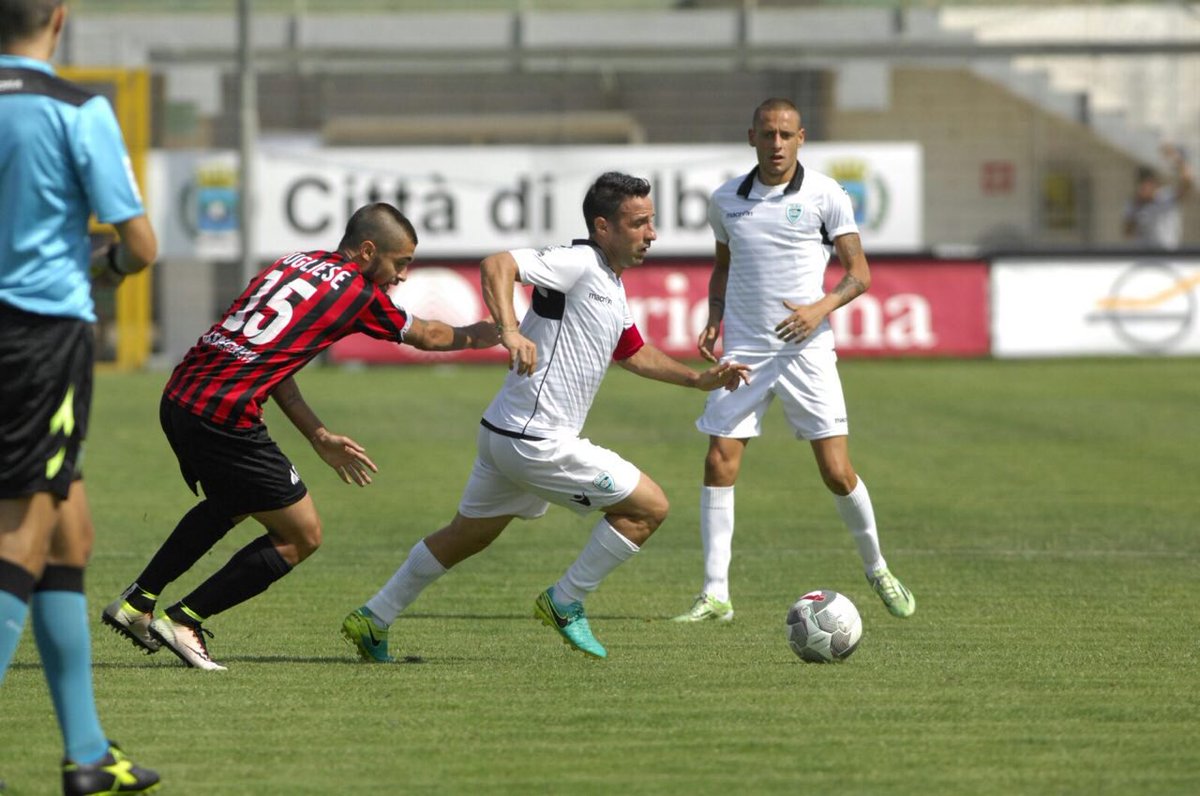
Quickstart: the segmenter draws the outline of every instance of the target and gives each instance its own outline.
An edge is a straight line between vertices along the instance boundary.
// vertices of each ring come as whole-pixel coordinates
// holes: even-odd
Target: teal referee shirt
[[[119,126],[108,101],[56,76],[51,65],[35,59],[0,54],[0,302],[30,313],[95,321],[89,272],[90,248],[88,221],[93,211],[101,223],[120,223],[145,213]]]

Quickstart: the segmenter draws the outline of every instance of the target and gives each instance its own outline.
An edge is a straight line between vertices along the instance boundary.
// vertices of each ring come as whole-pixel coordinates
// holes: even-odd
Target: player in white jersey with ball
[[[736,388],[746,380],[744,365],[724,361],[699,373],[644,342],[629,313],[622,276],[627,269],[641,264],[656,235],[648,181],[609,171],[592,184],[582,204],[590,238],[539,250],[521,249],[491,255],[481,262],[482,293],[509,354],[509,375],[483,416],[477,442],[477,457],[456,514],[450,524],[415,544],[403,564],[375,596],[344,619],[342,632],[365,661],[388,661],[387,629],[419,594],[451,567],[490,545],[514,518],[536,519],[554,503],[581,513],[603,512],[582,552],[559,581],[536,597],[535,615],[558,632],[567,644],[596,658],[608,655],[589,629],[582,602],[613,569],[636,553],[667,516],[668,502],[660,487],[632,463],[578,435],[611,361],[640,376],[707,391]],[[534,286],[531,308],[518,325],[512,302],[516,281]]]
[[[713,192],[708,217],[716,239],[715,261],[709,287],[709,319],[697,342],[701,354],[711,361],[724,322],[724,355],[750,366],[749,386],[735,393],[711,394],[696,428],[710,436],[701,501],[701,533],[704,556],[704,584],[692,607],[674,621],[731,620],[734,613],[728,585],[734,527],[734,487],[748,442],[761,434],[763,415],[777,396],[797,439],[809,440],[823,481],[832,493],[839,513],[855,541],[870,584],[894,616],[907,617],[915,612],[914,596],[890,573],[880,547],[872,505],[864,482],[857,475],[849,459],[847,414],[828,315],[869,289],[870,276],[849,197],[835,180],[798,163],[798,151],[805,138],[798,109],[787,99],[768,99],[755,109],[748,142],[756,149],[758,165],[748,174],[730,180]],[[831,293],[823,291],[825,268],[834,249],[847,272]]]

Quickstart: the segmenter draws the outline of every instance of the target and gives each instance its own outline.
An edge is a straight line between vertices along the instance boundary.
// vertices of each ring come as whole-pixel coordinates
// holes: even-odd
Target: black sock
[[[23,567],[4,559],[0,559],[0,590],[8,592],[18,599],[27,604],[33,591],[36,580],[35,576]]]
[[[126,598],[135,609],[149,611],[153,609],[155,600],[165,587],[186,572],[207,552],[226,535],[233,526],[232,520],[215,512],[209,501],[205,500],[198,504],[185,515],[136,580],[136,585],[141,594],[136,590]]]
[[[64,565],[46,564],[42,576],[35,586],[33,591],[58,591],[84,593],[84,568]]]
[[[207,580],[180,602],[201,619],[205,619],[241,603],[263,592],[273,583],[287,574],[292,568],[274,546],[269,536],[263,535],[236,552],[223,568]]]

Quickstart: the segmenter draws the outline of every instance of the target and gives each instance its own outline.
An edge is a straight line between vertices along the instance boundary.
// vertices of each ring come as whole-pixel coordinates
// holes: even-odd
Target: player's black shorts
[[[82,320],[30,314],[0,302],[0,499],[12,499],[46,491],[64,500],[81,464],[82,446],[87,431],[93,386],[94,331],[91,323]]]
[[[302,499],[307,493],[307,489],[291,462],[270,437],[264,424],[250,429],[229,428],[211,423],[185,409],[164,396],[160,403],[160,422],[179,463],[181,472],[190,489],[198,496],[197,483],[202,487],[205,496],[222,515],[232,517],[284,508]]]

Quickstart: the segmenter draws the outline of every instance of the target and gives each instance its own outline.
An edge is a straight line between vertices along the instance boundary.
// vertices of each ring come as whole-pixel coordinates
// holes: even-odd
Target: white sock
[[[422,539],[413,546],[407,558],[375,596],[366,602],[366,607],[385,625],[390,625],[419,595],[423,590],[448,571],[432,554]]]
[[[847,495],[843,496],[834,494],[834,500],[838,511],[856,543],[860,557],[868,574],[886,566],[886,562],[881,552],[872,504],[864,481],[859,476],[857,486]]]
[[[732,540],[734,532],[734,487],[717,487],[703,486],[701,493],[700,529],[704,559],[704,579],[703,593],[723,602],[729,601],[730,597],[728,577],[732,553]]]
[[[633,556],[640,548],[613,528],[602,516],[593,529],[589,539],[583,550],[561,579],[553,587],[552,596],[556,604],[564,606],[577,601],[582,601],[597,588],[602,580],[619,565]]]

